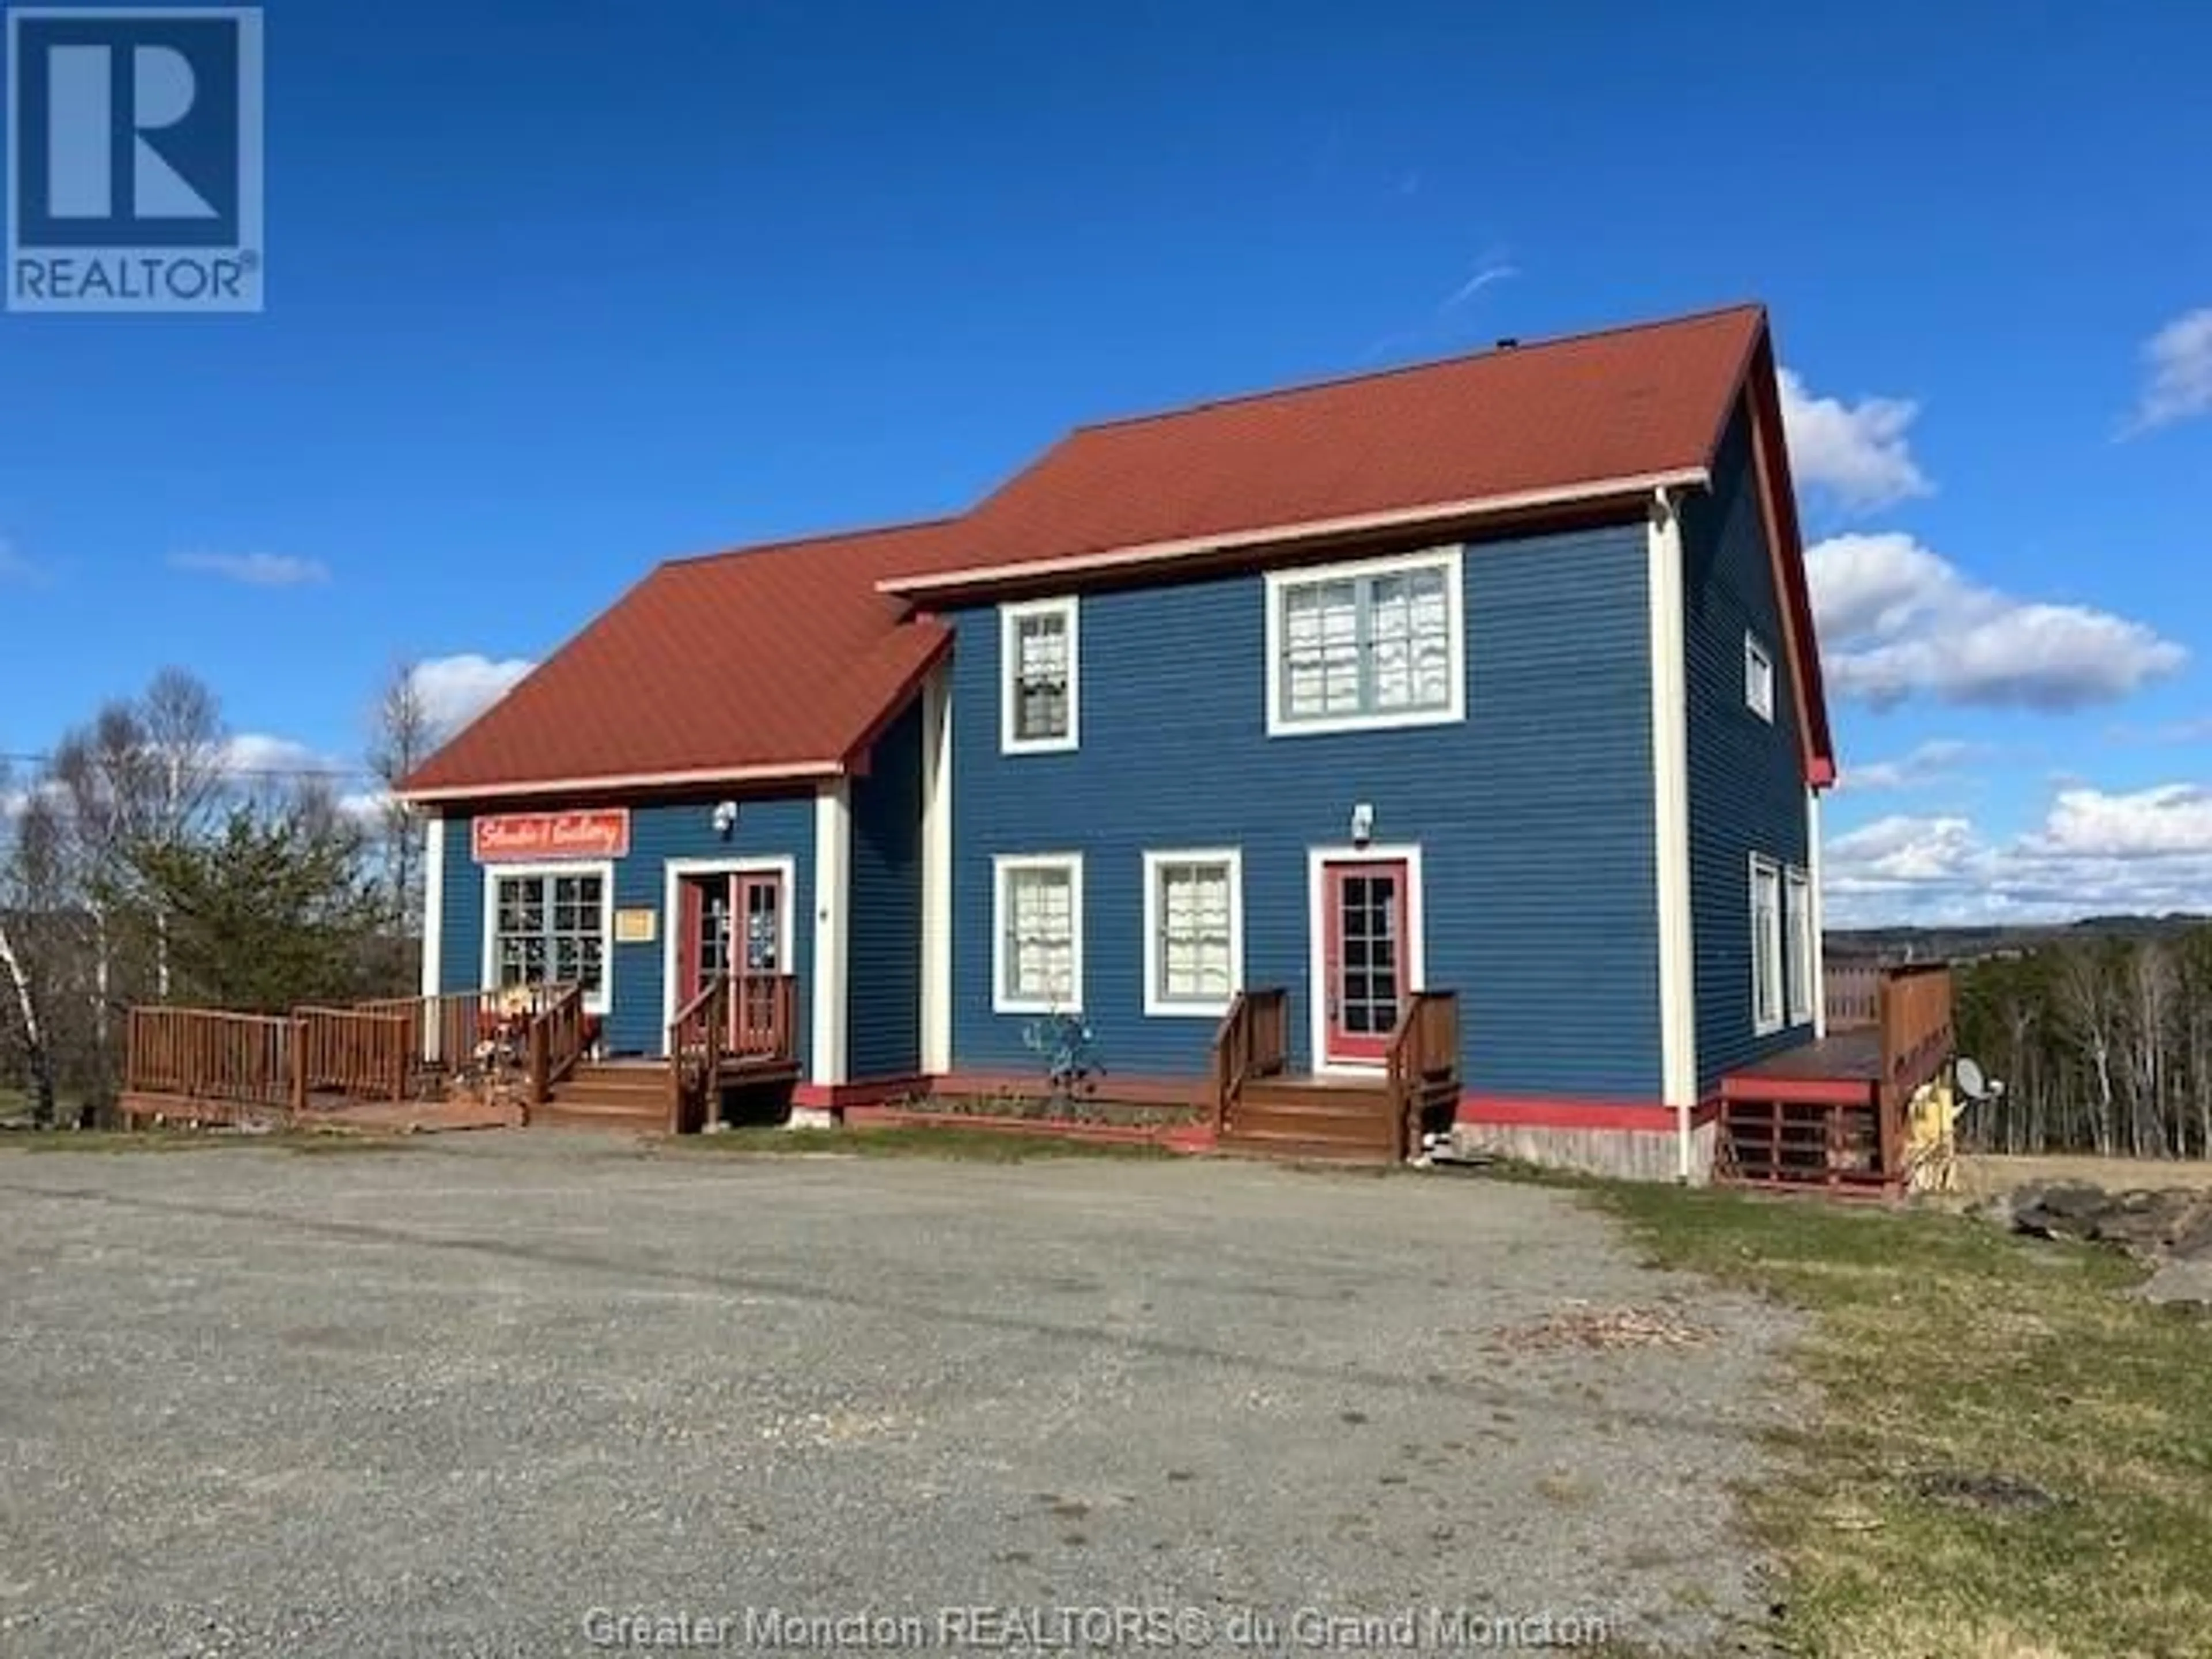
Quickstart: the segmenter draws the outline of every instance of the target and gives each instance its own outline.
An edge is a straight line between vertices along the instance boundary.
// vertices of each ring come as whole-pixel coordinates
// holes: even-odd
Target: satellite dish
[[[1954,1069],[1958,1090],[1969,1099],[1978,1101],[1996,1097],[2003,1093],[2003,1084],[1986,1078],[1977,1062],[1970,1057],[1961,1056],[1956,1060]]]

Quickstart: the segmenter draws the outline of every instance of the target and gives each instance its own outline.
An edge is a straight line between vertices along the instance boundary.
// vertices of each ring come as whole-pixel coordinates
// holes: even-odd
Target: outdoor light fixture
[[[730,838],[737,821],[738,809],[735,802],[726,800],[718,804],[714,809],[712,815],[713,827],[719,836],[726,841]]]
[[[1364,802],[1355,805],[1352,811],[1350,825],[1350,837],[1355,846],[1364,847],[1372,839],[1374,816],[1374,811],[1370,804]]]

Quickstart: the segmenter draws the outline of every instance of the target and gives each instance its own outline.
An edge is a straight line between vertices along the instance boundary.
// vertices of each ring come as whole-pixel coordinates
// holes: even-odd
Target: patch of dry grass
[[[1747,1498],[1754,1528],[1784,1565],[1787,1586],[1777,1633],[1785,1651],[1850,1659],[2046,1659],[2212,1654],[2212,1320],[2124,1297],[2142,1270],[2108,1251],[2032,1242],[1959,1218],[1655,1188],[1607,1188],[1599,1200],[1630,1223],[1661,1262],[1778,1296],[1814,1316],[1796,1359],[1825,1401],[1815,1416],[1777,1434],[1786,1476]]]

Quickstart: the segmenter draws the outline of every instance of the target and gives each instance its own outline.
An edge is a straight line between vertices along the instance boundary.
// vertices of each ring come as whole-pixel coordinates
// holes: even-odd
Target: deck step
[[[1217,1150],[1227,1154],[1298,1161],[1389,1164],[1397,1161],[1395,1144],[1270,1131],[1231,1130],[1218,1139]]]

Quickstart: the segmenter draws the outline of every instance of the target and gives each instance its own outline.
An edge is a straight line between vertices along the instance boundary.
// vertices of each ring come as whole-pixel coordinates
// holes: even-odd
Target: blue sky
[[[2212,14],[2174,7],[1370,4],[615,3],[331,6],[282,1],[268,9],[268,310],[239,318],[0,316],[0,751],[28,752],[170,660],[207,677],[258,763],[356,765],[377,682],[404,656],[458,709],[556,643],[660,556],[960,507],[1076,421],[1753,296],[1773,307],[1848,781],[1830,808],[1832,913],[1838,921],[2212,904],[2212,607],[2203,486],[2212,477],[2212,106],[2202,95]]]

